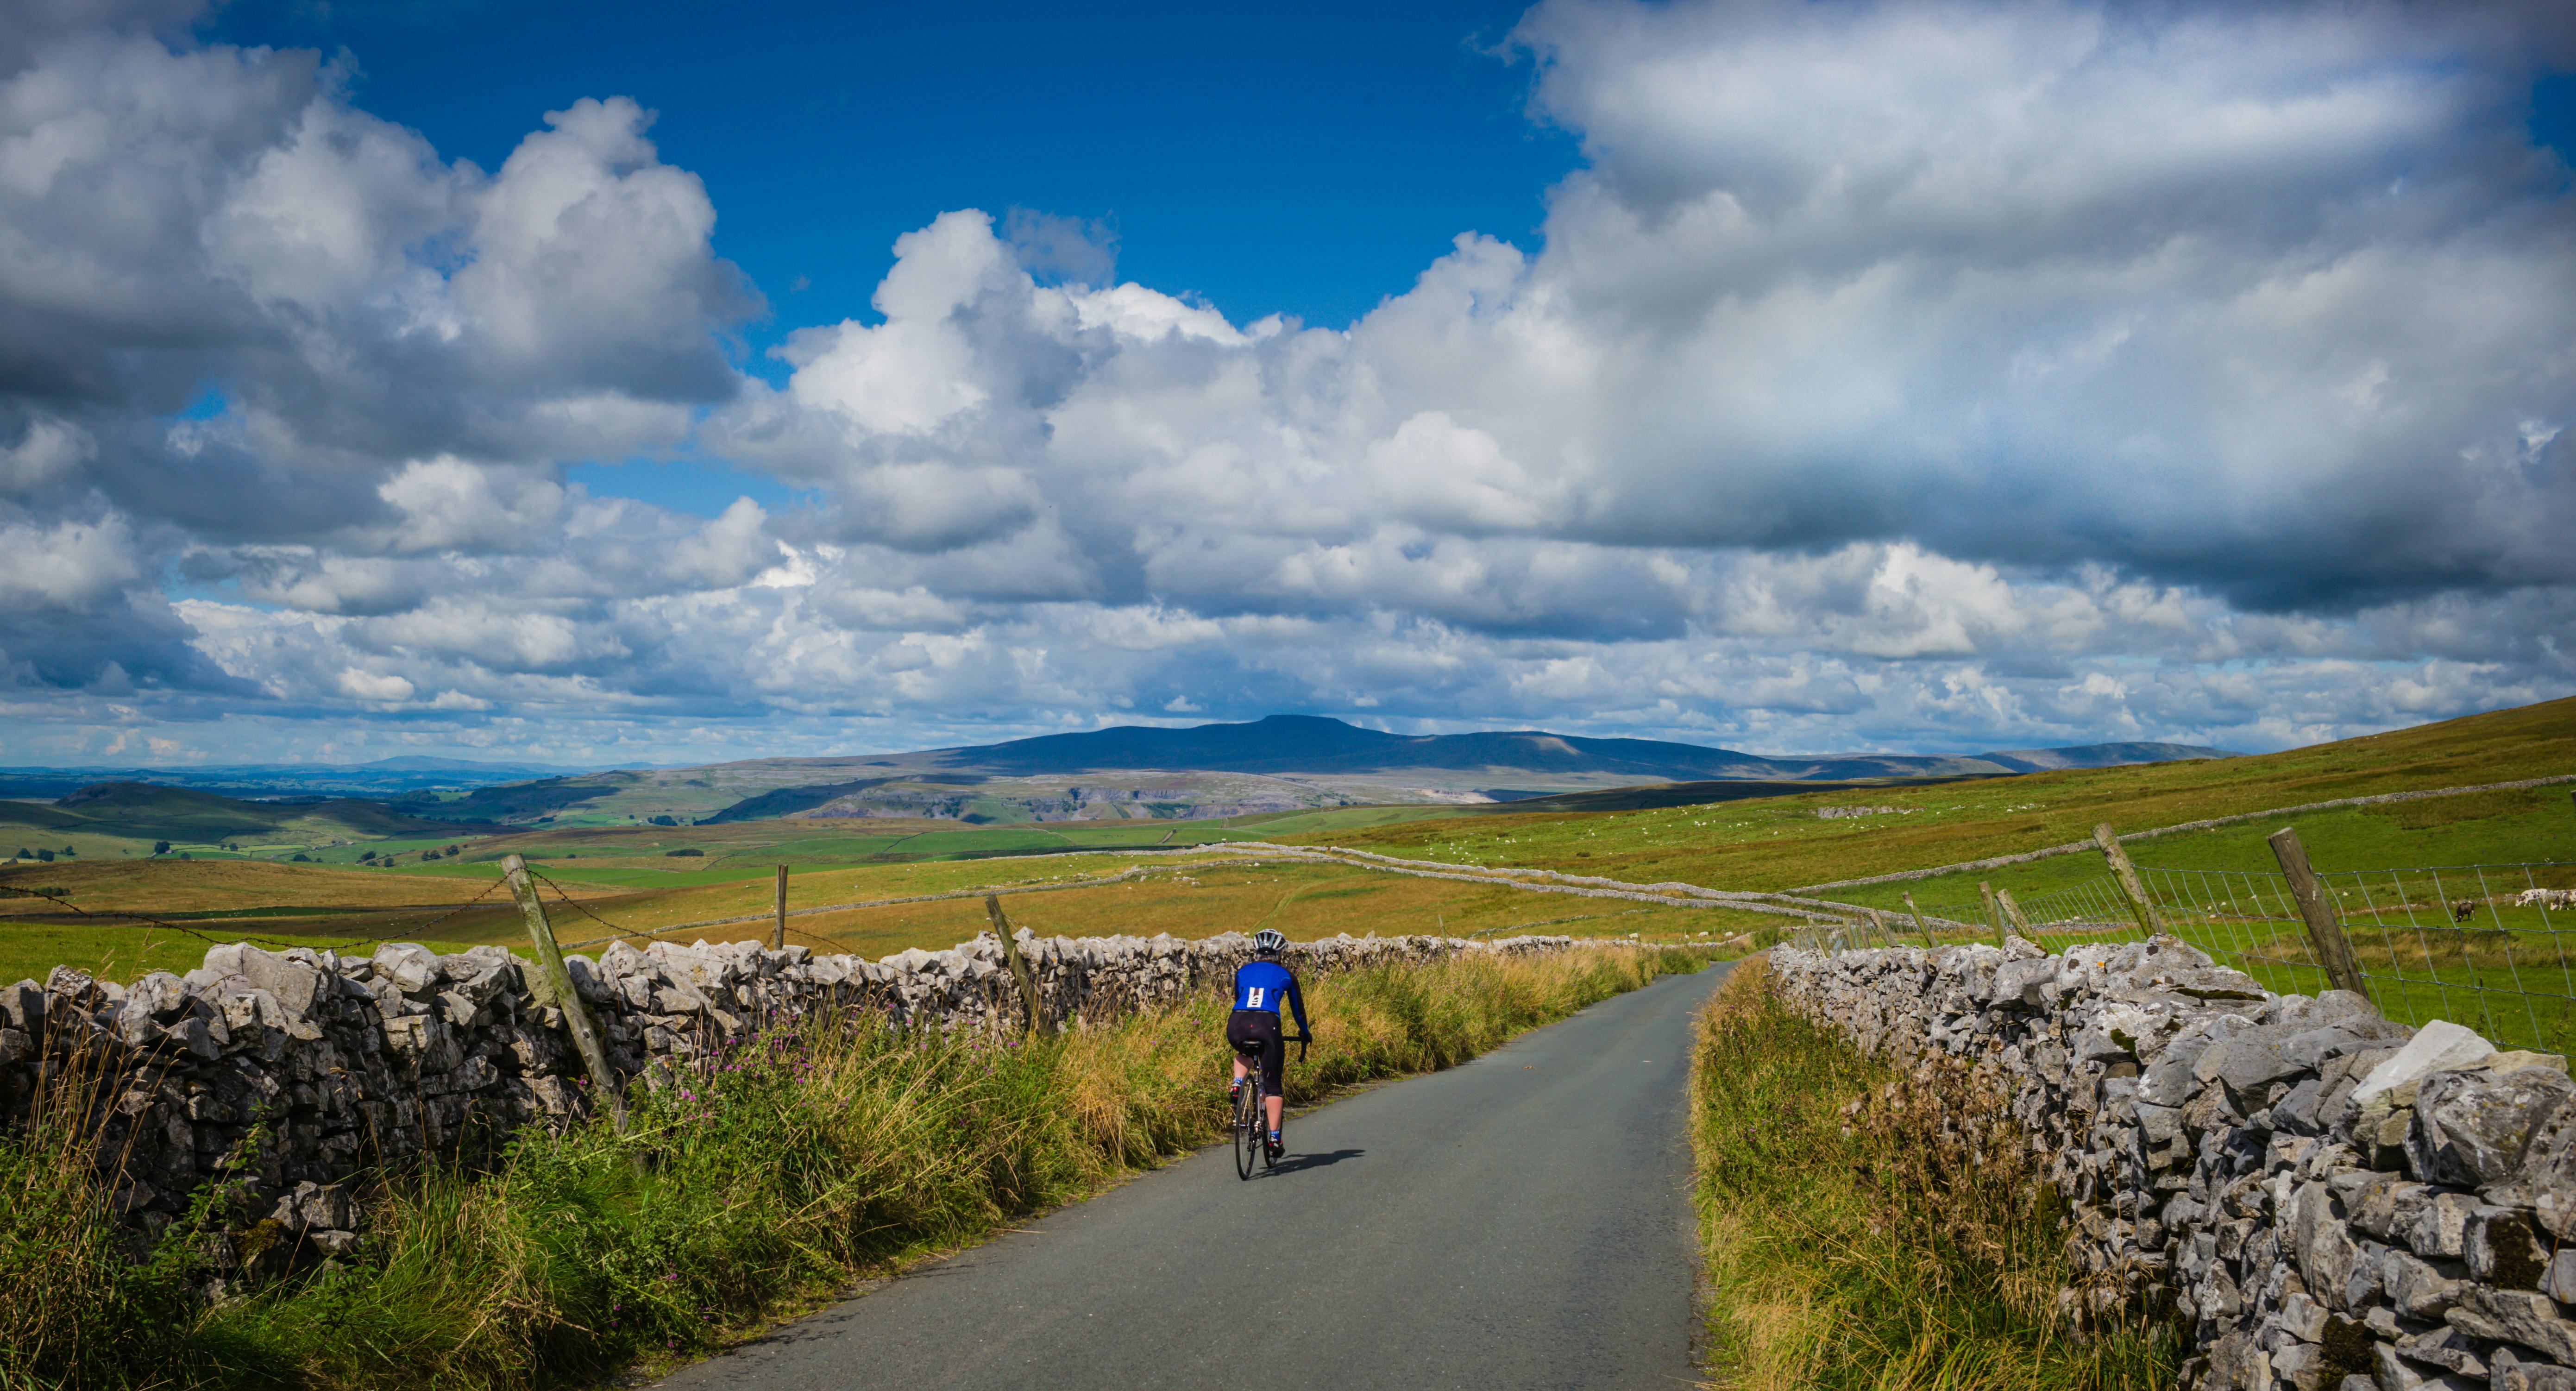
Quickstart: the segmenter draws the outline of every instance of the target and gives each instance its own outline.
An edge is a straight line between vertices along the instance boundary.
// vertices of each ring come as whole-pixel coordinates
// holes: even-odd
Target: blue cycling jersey
[[[1307,1028],[1300,991],[1294,976],[1285,966],[1275,961],[1255,960],[1238,969],[1234,984],[1234,1009],[1280,1013],[1283,998],[1302,1033]]]

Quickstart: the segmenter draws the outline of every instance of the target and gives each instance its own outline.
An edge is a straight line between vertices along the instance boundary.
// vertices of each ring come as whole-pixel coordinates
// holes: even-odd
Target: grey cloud
[[[1088,287],[1112,284],[1118,245],[1117,231],[1105,222],[1083,220],[1016,207],[1007,211],[1002,232],[1020,266],[1044,283],[1074,282]]]
[[[0,77],[16,72],[34,58],[40,50],[64,38],[93,34],[103,29],[174,35],[207,9],[206,0],[16,0],[0,12]]]

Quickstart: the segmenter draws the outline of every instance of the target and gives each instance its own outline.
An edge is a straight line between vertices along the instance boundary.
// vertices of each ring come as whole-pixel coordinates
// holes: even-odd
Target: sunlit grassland
[[[2258,757],[2047,773],[1936,786],[1854,790],[1634,813],[1458,817],[1287,839],[1469,864],[1539,867],[1644,882],[1670,878],[1720,888],[1773,890],[1995,856],[2088,839],[2095,824],[2106,820],[2125,831],[2338,798],[2576,773],[2576,698]],[[2520,825],[2419,841],[2392,817],[2381,828],[2351,812],[2352,842],[2330,846],[2334,854],[2504,854],[2523,860],[2548,847],[2570,850],[2567,791],[2547,790]],[[1892,806],[1894,814],[1824,821],[1814,811],[1824,806]],[[2143,860],[2173,845],[2161,840],[2137,852]],[[2553,802],[2560,818],[2553,833],[2547,808]]]
[[[581,862],[586,872],[738,876],[758,874],[774,863],[853,864],[1186,847],[1307,832],[1370,828],[1453,814],[1447,807],[1354,807],[1200,820],[1100,820],[973,826],[951,821],[889,818],[795,818],[688,826],[565,827],[516,831],[471,842],[466,861],[491,860],[509,852],[570,867]],[[669,864],[671,850],[698,849],[697,863],[682,869]],[[401,843],[406,850],[428,847],[424,841]]]
[[[1107,856],[802,869],[790,874],[790,911],[833,904],[999,888],[1012,923],[1048,936],[1171,935],[1193,938],[1272,926],[1298,941],[1338,934],[1493,936],[1524,932],[1669,941],[1780,928],[1788,919],[1723,909],[1686,909],[1405,876],[1334,864],[1233,864]],[[423,941],[446,951],[483,942],[525,948],[524,920],[503,893],[455,912],[458,904],[491,887],[497,871],[431,875],[198,862],[141,866],[130,876],[101,876],[95,902],[182,915],[182,925],[223,941],[245,936],[364,952],[377,940]],[[544,893],[559,939],[596,953],[599,940],[623,931],[639,944],[665,932],[673,941],[771,939],[774,879],[624,891],[565,878],[579,908]],[[185,933],[127,923],[35,923],[0,921],[0,981],[42,977],[58,963],[125,980],[151,969],[184,971],[198,964],[209,942]],[[878,957],[911,948],[941,949],[990,929],[980,895],[789,917],[788,941],[819,951]],[[182,905],[220,900],[232,916],[204,919]],[[342,900],[341,906],[266,907],[298,897]],[[1141,866],[1148,871],[1139,879],[1087,885]],[[680,926],[734,916],[758,920],[715,927]],[[92,904],[91,885],[73,881],[74,903]]]

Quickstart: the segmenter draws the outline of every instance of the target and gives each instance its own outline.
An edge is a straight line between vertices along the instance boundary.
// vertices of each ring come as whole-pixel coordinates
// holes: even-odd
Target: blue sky
[[[1518,4],[744,5],[714,21],[708,6],[665,0],[438,4],[237,0],[202,30],[210,40],[351,52],[358,105],[424,132],[442,152],[495,168],[544,113],[582,96],[627,95],[661,114],[652,133],[666,160],[701,174],[721,214],[714,247],[754,276],[776,313],[751,336],[764,345],[784,326],[863,315],[896,239],[940,210],[1025,208],[1110,228],[1122,277],[1206,299],[1239,323],[1280,312],[1339,329],[1404,289],[1464,230],[1534,246],[1550,187],[1579,162],[1573,135],[1527,117],[1533,65],[1503,44],[1525,7]]]
[[[921,747],[1112,723],[1323,713],[1419,731],[1538,726],[1786,751],[1980,749],[2143,738],[2273,748],[2575,692],[2576,339],[2576,19],[2559,3],[2131,6],[2075,0],[1557,0],[1521,5],[907,9],[297,0],[63,0],[0,14],[0,391],[0,743],[25,764],[454,755],[587,763]]]

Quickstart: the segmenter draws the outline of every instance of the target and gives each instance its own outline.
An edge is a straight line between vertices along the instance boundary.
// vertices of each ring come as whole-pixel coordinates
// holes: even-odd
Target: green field
[[[687,925],[769,911],[776,865],[791,865],[791,908],[817,908],[989,888],[1018,889],[1009,911],[1039,931],[1201,934],[1270,923],[1294,934],[1537,930],[1672,937],[1794,927],[1793,920],[1389,875],[1350,865],[1265,865],[1202,873],[1183,860],[1126,853],[1259,840],[1350,848],[1481,869],[1543,868],[1638,884],[1675,880],[1724,889],[1780,890],[2083,841],[2100,820],[2129,831],[2298,803],[2576,772],[2576,701],[2560,701],[2275,755],[1924,785],[1851,787],[1687,806],[1540,812],[1422,806],[1341,808],[1204,821],[1053,822],[979,827],[922,819],[794,819],[698,826],[557,826],[470,837],[457,826],[409,824],[311,851],[303,865],[265,856],[161,857],[97,854],[0,868],[0,884],[62,885],[80,908],[160,913],[172,929],[35,917],[0,927],[0,980],[41,975],[57,961],[128,975],[145,966],[192,965],[213,929],[172,915],[237,911],[222,930],[263,939],[361,947],[380,939],[518,943],[517,912],[490,892],[503,854],[522,853],[548,881],[566,941],[611,933],[766,937],[765,924]],[[2562,787],[2304,814],[2294,819],[2314,864],[2327,873],[2418,865],[2576,860],[2576,812]],[[2079,916],[2064,904],[2104,892],[2104,863],[2090,852],[1996,870],[1825,892],[1835,901],[1900,912],[1906,891],[1935,915],[1983,924],[1979,880],[2010,892],[2043,918]],[[790,919],[790,938],[826,950],[888,951],[949,945],[985,927],[979,898],[839,909]],[[2187,872],[2270,872],[2267,821],[2133,843],[2136,861],[2187,898]],[[2502,949],[2519,969],[2557,947],[2531,911],[2494,906],[2489,938],[2417,963],[2432,981],[2483,969]],[[2286,985],[2307,989],[2313,971],[2273,923],[2222,924]],[[1026,893],[1129,872],[1142,863],[1166,867],[1145,881]],[[2534,883],[2576,886],[2576,868],[2534,870]],[[1883,808],[1840,820],[1817,817],[1821,807]],[[2400,972],[2407,957],[2392,945],[2377,969]],[[2392,1014],[2417,1002],[2392,984]]]
[[[1537,893],[1505,885],[1425,879],[1330,863],[1240,864],[1231,857],[1157,857],[1075,854],[1037,859],[973,859],[878,865],[801,865],[790,873],[790,910],[826,909],[789,918],[788,940],[821,951],[885,955],[912,947],[943,948],[987,930],[982,891],[1001,891],[1013,922],[1047,935],[1171,934],[1191,937],[1270,926],[1301,940],[1341,933],[1495,935],[1535,932],[1662,941],[1719,940],[1784,925],[1785,919],[1751,913]],[[112,921],[0,921],[0,981],[42,977],[57,963],[125,979],[147,969],[184,971],[198,964],[211,938],[367,952],[379,940],[421,941],[446,949],[487,942],[524,949],[526,928],[487,863],[385,872],[245,862],[163,862],[82,868],[46,877],[92,911],[132,910],[160,915],[166,927]],[[738,940],[770,937],[775,869],[669,875],[657,870],[538,863],[542,891],[561,941],[594,949],[606,937]],[[701,927],[709,919],[747,917],[758,921]],[[298,893],[335,904],[288,903]]]
[[[1596,815],[1502,814],[1444,818],[1359,831],[1285,838],[1465,864],[1548,868],[1642,882],[1671,879],[1730,889],[1774,890],[2003,855],[2088,839],[2096,822],[2110,821],[2123,832],[2338,798],[2576,773],[2576,698],[2270,755],[2096,770],[2073,770],[1952,784],[1803,794],[1756,801]],[[2513,859],[2530,859],[2552,844],[2566,851],[2576,821],[2561,821],[2553,841],[2543,811],[2527,824],[2534,837],[2500,836],[2498,845],[2528,846]],[[1817,818],[1818,807],[1890,806],[1891,813],[1833,820]],[[2543,796],[2567,812],[2564,790]]]
[[[2576,912],[2513,906],[2525,888],[2576,888],[2576,809],[2563,786],[2299,814],[2132,843],[2128,846],[2166,927],[2281,992],[2312,994],[2331,988],[2284,893],[2268,836],[2292,827],[2329,890],[2383,1014],[2416,1025],[2440,1017],[2471,1026],[2501,1043],[2560,1051],[2576,1046]],[[1931,918],[1986,924],[1981,883],[2013,895],[2050,945],[2128,935],[2126,906],[2101,856],[2085,853],[1995,869],[1830,891],[1836,899],[1886,911],[1901,940],[1916,940],[1905,896]],[[1944,933],[1946,940],[1991,936],[1991,932]],[[2454,920],[2461,903],[2473,904],[2468,923]],[[2072,924],[2118,924],[2111,934]]]

